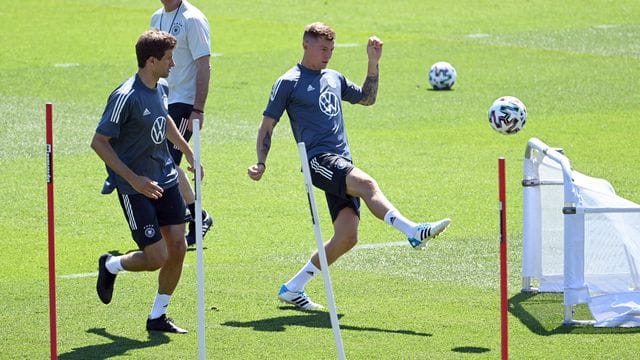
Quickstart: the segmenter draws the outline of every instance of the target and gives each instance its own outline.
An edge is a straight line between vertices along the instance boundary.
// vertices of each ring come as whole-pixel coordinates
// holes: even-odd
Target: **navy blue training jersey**
[[[165,80],[161,78],[155,89],[148,88],[136,74],[124,82],[110,94],[106,107],[96,130],[97,133],[110,137],[110,143],[119,158],[134,172],[138,175],[145,176],[157,182],[159,186],[165,189],[178,184],[178,177],[173,160],[168,149],[166,137],[166,123],[168,119],[168,88]],[[123,194],[138,194],[126,180],[107,167],[108,181]]]
[[[355,104],[362,100],[363,96],[361,88],[351,82],[338,72],[330,69],[318,70],[310,70],[299,63],[278,79],[273,86],[269,102],[263,114],[278,121],[286,109],[296,142],[305,142],[309,158],[321,153],[330,153],[340,155],[352,160],[345,129],[341,104],[342,100]]]

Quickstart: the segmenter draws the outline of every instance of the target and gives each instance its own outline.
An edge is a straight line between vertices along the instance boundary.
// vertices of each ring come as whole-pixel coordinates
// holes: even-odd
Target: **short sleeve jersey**
[[[164,189],[174,186],[178,183],[178,177],[173,160],[168,149],[166,137],[166,125],[168,117],[167,109],[168,105],[168,87],[164,79],[160,79],[155,89],[148,88],[136,74],[124,82],[110,94],[106,107],[96,130],[97,133],[110,137],[110,143],[120,160],[138,175],[145,176],[155,181]],[[122,194],[138,194],[131,185],[107,166],[109,181],[118,188]]]
[[[170,94],[168,103],[184,103],[192,105],[195,101],[196,79],[196,67],[195,60],[201,57],[210,55],[210,28],[207,18],[202,12],[187,1],[183,0],[180,6],[174,11],[166,13],[162,7],[152,15],[150,24],[152,28],[168,32],[177,39],[177,45],[173,52],[175,66],[171,71],[168,79]]]
[[[307,154],[309,158],[322,153],[328,153],[337,154],[351,160],[351,156],[344,124],[342,109],[342,100],[347,101],[353,104],[358,103],[363,97],[361,88],[350,81],[338,72],[330,69],[316,70],[308,69],[299,63],[277,80],[273,86],[268,104],[263,114],[278,121],[286,109],[296,142],[304,142],[307,149]]]

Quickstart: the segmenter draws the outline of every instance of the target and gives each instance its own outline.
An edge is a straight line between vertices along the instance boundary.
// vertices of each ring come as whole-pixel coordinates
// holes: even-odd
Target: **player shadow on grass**
[[[285,331],[287,326],[301,326],[313,328],[332,328],[328,312],[322,311],[304,310],[300,310],[292,306],[281,306],[280,309],[287,310],[295,310],[304,314],[284,316],[244,322],[234,321],[230,321],[220,324],[224,326],[252,328],[256,331],[279,332]],[[380,332],[429,337],[433,334],[417,332],[412,330],[398,330],[384,329],[373,327],[363,327],[347,325],[340,323],[340,330]],[[337,315],[339,319],[343,317],[342,313]]]
[[[562,323],[563,319],[563,295],[554,293],[519,293],[509,299],[509,313],[515,317],[532,332],[539,335],[546,336],[565,334],[636,334],[640,333],[640,328],[623,328],[619,327],[615,328],[595,327],[591,325],[566,325]],[[580,315],[575,317],[579,319]]]
[[[158,346],[169,343],[170,339],[167,334],[160,332],[149,332],[148,341],[142,341],[115,335],[108,333],[105,328],[91,328],[86,331],[87,333],[99,335],[113,341],[105,344],[99,344],[76,348],[66,353],[58,355],[58,359],[63,360],[68,360],[107,359],[117,356],[124,356],[131,350]]]

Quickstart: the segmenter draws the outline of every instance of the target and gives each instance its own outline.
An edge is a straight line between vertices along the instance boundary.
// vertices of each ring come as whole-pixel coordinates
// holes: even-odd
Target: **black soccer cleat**
[[[174,333],[184,334],[188,333],[188,331],[179,327],[173,323],[172,319],[167,317],[165,313],[159,317],[155,319],[147,319],[146,326],[147,331],[156,331]]]
[[[213,220],[211,216],[204,210],[202,210],[202,235],[203,239],[213,224]],[[191,221],[189,224],[189,231],[187,235],[186,234],[187,246],[191,246],[195,245],[196,241],[195,221]]]
[[[106,260],[112,256],[108,254],[104,254],[99,257],[98,266],[98,277],[96,287],[97,293],[101,301],[105,304],[109,304],[112,298],[113,291],[116,275],[109,272],[106,266]]]

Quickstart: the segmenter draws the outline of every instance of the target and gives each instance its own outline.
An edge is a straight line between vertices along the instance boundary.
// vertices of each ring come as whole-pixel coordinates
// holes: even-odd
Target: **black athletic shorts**
[[[328,207],[332,218],[332,222],[335,222],[340,211],[348,206],[353,209],[359,218],[360,198],[351,196],[346,193],[346,176],[353,170],[354,166],[351,161],[339,155],[327,153],[323,153],[312,157],[309,161],[310,171],[313,185],[325,192]]]
[[[161,239],[160,227],[185,223],[185,219],[186,205],[179,191],[178,184],[172,187],[164,190],[163,196],[158,199],[152,199],[140,194],[121,194],[118,189],[118,197],[126,219],[129,225],[133,239],[141,250],[146,246],[155,243]]]
[[[182,103],[174,103],[168,105],[168,112],[171,117],[176,125],[180,133],[187,142],[189,141],[192,135],[192,132],[188,130],[188,120],[193,109],[193,105]],[[169,141],[168,145],[170,153],[177,167],[180,165],[183,153],[174,145]]]

